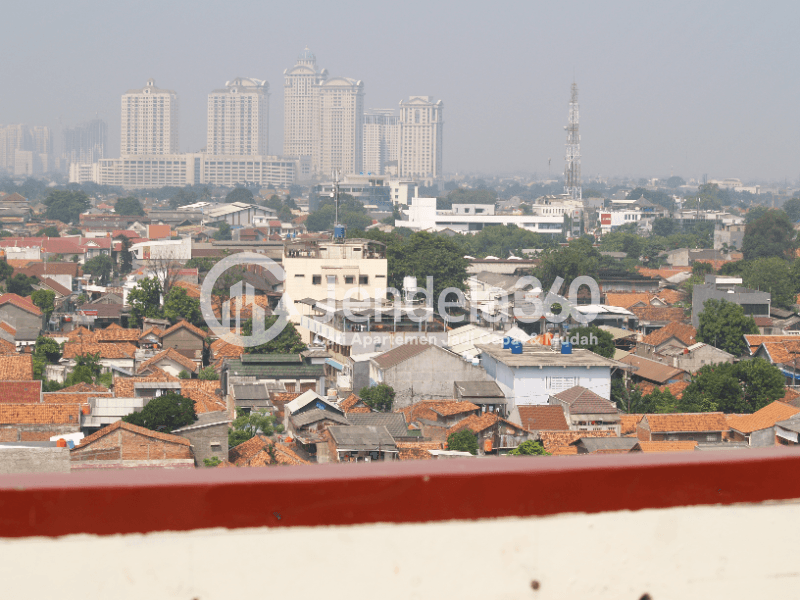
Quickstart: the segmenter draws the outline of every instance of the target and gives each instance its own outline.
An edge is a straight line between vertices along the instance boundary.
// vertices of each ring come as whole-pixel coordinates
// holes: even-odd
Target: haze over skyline
[[[381,5],[365,2],[266,4],[255,2],[142,2],[124,7],[95,1],[20,3],[3,9],[9,26],[4,39],[8,58],[0,64],[0,122],[51,126],[57,149],[61,146],[61,129],[99,116],[108,122],[110,157],[119,155],[120,95],[154,77],[157,86],[177,91],[180,102],[180,151],[198,151],[206,145],[207,94],[237,76],[265,79],[270,83],[270,154],[283,152],[283,75],[307,44],[330,75],[351,77],[365,82],[365,108],[394,108],[410,95],[430,95],[444,102],[444,172],[538,173],[562,175],[570,88],[574,76],[580,91],[583,180],[595,176],[680,176],[796,181],[799,174],[797,134],[800,114],[783,106],[798,96],[798,53],[793,51],[794,29],[800,9],[795,3],[685,2],[653,5],[624,1],[573,4],[448,2]]]

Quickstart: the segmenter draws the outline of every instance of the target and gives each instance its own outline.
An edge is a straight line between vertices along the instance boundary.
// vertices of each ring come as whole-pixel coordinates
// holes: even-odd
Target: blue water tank
[[[514,340],[510,337],[506,335],[503,339],[503,349],[510,349]]]
[[[344,226],[339,225],[341,226],[335,226],[334,231],[334,238],[344,238],[345,236],[345,230]]]
[[[572,354],[572,346],[570,342],[565,340],[561,345],[561,354]]]
[[[514,340],[511,344],[511,353],[514,354],[522,354],[523,352],[523,346],[521,342],[520,341]]]

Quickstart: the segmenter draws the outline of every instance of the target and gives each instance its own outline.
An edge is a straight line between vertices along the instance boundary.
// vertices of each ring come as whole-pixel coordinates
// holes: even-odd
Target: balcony
[[[741,598],[794,597],[800,577],[795,547],[800,524],[800,451],[783,448],[758,450],[660,455],[502,458],[158,472],[88,473],[61,475],[9,475],[0,477],[0,530],[2,534],[4,588],[16,598],[230,598],[269,594],[276,597],[429,598]]]

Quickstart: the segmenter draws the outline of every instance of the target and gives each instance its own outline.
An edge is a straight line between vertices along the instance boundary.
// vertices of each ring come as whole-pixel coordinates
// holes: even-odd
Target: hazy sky
[[[430,95],[444,102],[444,159],[446,172],[535,172],[546,176],[550,157],[553,175],[562,171],[570,86],[574,76],[580,91],[583,178],[599,175],[668,176],[756,179],[798,180],[799,60],[797,35],[800,11],[798,2],[681,1],[525,2],[455,0],[387,2],[265,2],[173,0],[32,2],[3,4],[3,59],[0,63],[0,122],[51,125],[60,147],[60,129],[92,118],[96,112],[108,122],[111,156],[119,156],[120,95],[154,77],[157,86],[177,91],[180,101],[180,150],[193,152],[205,146],[207,94],[237,75],[265,79],[270,83],[270,153],[281,153],[283,130],[283,73],[307,44],[330,74],[364,80],[366,108],[391,108],[410,95]]]

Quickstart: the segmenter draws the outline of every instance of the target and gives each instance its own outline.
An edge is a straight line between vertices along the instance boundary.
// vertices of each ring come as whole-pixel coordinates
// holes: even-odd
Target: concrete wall
[[[70,469],[70,459],[69,448],[65,447],[0,447],[0,474],[21,473],[62,472],[68,473]]]
[[[396,391],[394,409],[408,406],[420,400],[433,399],[453,399],[453,386],[455,381],[488,381],[489,377],[483,369],[465,361],[460,357],[442,349],[437,346],[431,346],[428,350],[386,370],[379,369],[375,363],[371,362],[370,373],[371,384],[386,383]]]
[[[184,431],[175,434],[188,439],[192,445],[192,449],[197,467],[204,467],[204,459],[216,457],[223,461],[228,459],[228,430],[229,426],[226,422],[205,427]],[[212,447],[212,443],[219,444],[219,446]],[[220,413],[220,418],[224,418],[223,413]]]
[[[0,307],[0,320],[7,322],[16,329],[25,328],[37,328],[41,329],[43,325],[43,316],[38,316],[9,303]]]
[[[705,284],[703,285],[695,285],[693,289],[692,302],[692,326],[696,328],[699,326],[699,315],[703,310],[703,305],[708,299],[723,300],[741,305],[765,305],[764,311],[757,314],[768,317],[771,295],[767,292],[760,292],[756,291],[747,293],[738,293],[740,292],[729,293],[724,290],[718,290],[714,284]],[[749,314],[746,309],[744,314]]]
[[[770,427],[765,429],[753,432],[750,436],[750,446],[757,447],[770,447],[775,446],[775,427]]]
[[[61,434],[76,433],[80,431],[80,426],[77,422],[73,425],[37,424],[17,424],[0,426],[0,442],[35,441],[49,441],[51,437]]]

